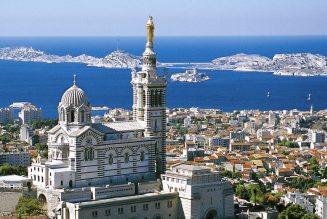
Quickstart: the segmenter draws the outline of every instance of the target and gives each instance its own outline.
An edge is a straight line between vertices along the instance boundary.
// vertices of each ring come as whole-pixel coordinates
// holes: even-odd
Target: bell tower
[[[152,17],[150,16],[147,22],[147,41],[145,50],[143,54],[143,63],[142,70],[137,73],[134,69],[132,72],[132,79],[131,83],[133,87],[133,119],[144,125],[145,129],[144,136],[156,139],[156,171],[158,176],[162,173],[164,173],[166,168],[166,87],[167,83],[166,78],[166,73],[162,76],[157,75],[156,58],[156,54],[153,50],[154,30],[154,25]]]

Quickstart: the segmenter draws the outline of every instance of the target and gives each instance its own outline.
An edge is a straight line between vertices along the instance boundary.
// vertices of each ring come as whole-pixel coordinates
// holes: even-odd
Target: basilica
[[[170,170],[166,172],[166,141],[166,73],[161,76],[157,73],[156,60],[156,54],[153,49],[154,27],[152,17],[148,18],[147,25],[147,40],[145,50],[143,54],[143,65],[141,71],[132,70],[133,107],[133,120],[120,122],[98,123],[91,123],[91,104],[85,92],[79,87],[74,78],[73,85],[64,93],[58,106],[59,123],[48,132],[48,160],[44,160],[39,156],[28,169],[28,174],[37,190],[38,199],[47,204],[49,218],[138,218],[149,219],[172,218],[233,218],[233,194],[231,186],[221,180],[219,172],[213,171],[208,168],[182,164],[175,166]],[[208,193],[210,187],[211,204],[207,204],[209,198],[201,193]],[[217,199],[217,203],[213,203],[212,199]]]

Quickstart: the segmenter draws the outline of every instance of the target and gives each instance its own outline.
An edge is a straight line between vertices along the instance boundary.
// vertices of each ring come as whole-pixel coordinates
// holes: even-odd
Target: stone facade
[[[143,55],[144,61],[141,72],[132,71],[133,103],[133,120],[121,122],[91,123],[91,105],[84,91],[76,85],[75,78],[73,85],[64,93],[58,106],[59,124],[48,132],[48,160],[44,160],[39,156],[28,170],[29,178],[33,179],[33,185],[37,187],[38,198],[47,203],[49,217],[61,219],[78,218],[134,218],[156,219],[169,218],[176,219],[189,218],[193,215],[211,215],[214,210],[218,212],[213,218],[229,215],[231,193],[226,183],[221,181],[216,173],[211,173],[218,182],[211,185],[217,189],[217,196],[213,201],[217,202],[226,209],[220,213],[221,208],[211,204],[209,209],[202,204],[207,204],[208,200],[192,196],[191,190],[183,196],[179,195],[179,191],[171,191],[161,184],[160,175],[165,173],[166,165],[166,104],[165,100],[166,86],[166,77],[157,75],[156,62],[156,54],[153,50],[153,34],[154,26],[151,16],[147,23],[148,35],[148,41]],[[204,189],[205,185],[195,185],[193,181],[191,188]],[[196,211],[186,210],[186,205],[195,207]]]

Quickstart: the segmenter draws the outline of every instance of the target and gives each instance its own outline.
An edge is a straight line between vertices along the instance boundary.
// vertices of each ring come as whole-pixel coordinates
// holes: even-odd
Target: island
[[[204,73],[198,73],[196,68],[195,68],[191,70],[186,70],[186,72],[184,73],[178,73],[174,74],[171,76],[171,80],[175,81],[184,82],[197,83],[205,81],[211,79]]]
[[[37,50],[31,47],[17,47],[13,48],[9,47],[0,48],[0,60],[8,60],[17,61],[32,62],[55,63],[62,63],[66,62],[77,63],[81,63],[85,64],[89,66],[109,68],[132,68],[141,66],[142,62],[141,57],[135,56],[128,53],[122,50],[118,50],[114,51],[103,58],[99,58],[91,56],[84,54],[74,57],[70,55],[61,56],[57,55],[49,54],[43,51]]]
[[[225,57],[221,57],[213,60],[207,67],[214,69],[221,70],[247,71],[258,72],[272,72],[276,75],[295,76],[327,76],[327,68],[326,63],[327,57],[318,54],[304,53],[292,53],[290,54],[278,54],[274,55],[272,59],[267,57],[253,54],[238,54],[230,56]]]
[[[247,54],[241,53],[239,54],[217,58],[208,63],[156,63],[160,67],[168,67],[181,68],[181,66],[185,65],[196,68],[214,70],[229,70],[247,72],[271,72],[276,75],[293,76],[327,76],[327,65],[326,63],[327,57],[319,54],[303,53],[276,54],[271,58],[256,54]],[[5,47],[0,49],[0,60],[7,60],[27,62],[60,63],[70,62],[73,63],[82,63],[88,66],[108,68],[131,68],[140,67],[142,64],[142,58],[128,53],[122,50],[117,50],[112,52],[106,56],[101,58],[83,54],[78,56],[64,55],[64,56],[49,54],[43,51],[35,49],[31,47]],[[191,74],[191,72],[173,74],[172,80],[190,82],[199,82],[210,79],[204,74]]]

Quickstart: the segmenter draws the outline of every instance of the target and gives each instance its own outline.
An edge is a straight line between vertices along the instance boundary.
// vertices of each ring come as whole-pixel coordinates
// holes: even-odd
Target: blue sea
[[[276,76],[271,73],[265,73],[201,70],[209,75],[211,80],[197,84],[174,82],[169,80],[167,91],[167,104],[169,108],[178,107],[188,107],[215,108],[227,111],[246,109],[275,110],[282,109],[293,109],[308,110],[313,103],[315,110],[327,109],[327,77],[298,77]],[[53,64],[9,61],[0,61],[0,107],[6,107],[13,102],[28,101],[42,108],[44,117],[57,117],[57,107],[62,95],[66,89],[72,85],[73,73],[77,74],[77,84],[86,91],[92,106],[100,106],[119,107],[131,109],[132,103],[131,75],[129,69],[110,69],[90,67],[83,64],[69,63]],[[239,53],[258,54],[270,57],[277,53],[284,53],[307,52],[321,54],[327,56],[327,37],[321,36],[311,37],[157,37],[155,43],[155,50],[158,55],[158,62],[209,62],[215,58]],[[119,48],[135,55],[142,55],[146,37],[18,37],[0,37],[0,47],[29,46],[52,54],[63,55],[69,54],[75,56],[83,53],[98,57],[103,57],[116,49],[118,41]],[[169,69],[168,73],[180,72],[180,69]],[[309,93],[311,94],[311,101],[306,100]],[[269,90],[271,97],[266,97]]]

